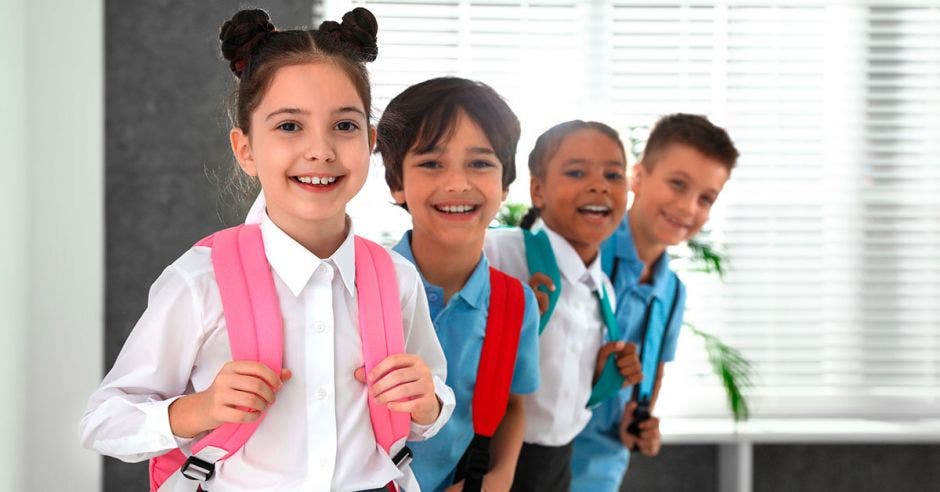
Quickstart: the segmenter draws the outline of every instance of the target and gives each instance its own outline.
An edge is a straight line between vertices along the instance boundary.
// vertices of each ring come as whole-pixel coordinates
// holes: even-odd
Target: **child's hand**
[[[214,429],[225,423],[242,423],[255,421],[275,400],[275,394],[291,376],[291,371],[282,368],[280,376],[262,363],[254,361],[230,361],[221,368],[210,387],[203,391],[185,396],[175,401],[170,405],[169,414],[171,429],[175,435],[182,437],[192,437],[200,433]]]
[[[634,450],[638,450],[645,456],[653,456],[657,455],[661,448],[661,436],[659,428],[660,422],[658,417],[652,416],[647,420],[638,424],[640,431],[639,436],[631,435],[627,430],[634,418],[634,412],[637,406],[636,402],[631,401],[626,405],[623,417],[620,424],[619,431],[622,443],[627,449]]]
[[[611,354],[615,354],[616,363],[619,370],[624,379],[624,387],[639,383],[643,379],[642,368],[637,353],[637,348],[635,344],[631,342],[630,343],[618,341],[616,342],[609,342],[602,346],[598,353],[594,375],[593,382],[596,383],[602,373],[605,362]]]
[[[374,367],[366,377],[364,368],[357,369],[354,374],[355,378],[369,386],[369,392],[378,402],[387,406],[389,410],[410,413],[412,422],[422,425],[428,425],[434,422],[440,413],[441,403],[436,396],[431,371],[419,356],[408,354],[398,354],[387,357]]]
[[[538,289],[538,287],[544,285],[550,291],[554,291],[556,288],[550,277],[540,272],[535,272],[529,279],[528,284],[532,289],[536,297],[540,314],[544,314],[548,308],[549,302],[549,295],[543,291]]]
[[[484,475],[481,490],[484,491],[507,491],[511,488],[513,476],[507,481],[503,478],[498,477],[492,473],[488,473]],[[461,480],[445,489],[445,492],[463,492],[464,480]]]

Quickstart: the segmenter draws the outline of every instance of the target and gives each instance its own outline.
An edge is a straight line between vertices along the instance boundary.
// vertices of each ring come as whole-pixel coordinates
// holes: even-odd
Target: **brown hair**
[[[604,123],[594,121],[572,120],[555,125],[547,130],[538,137],[529,155],[528,166],[531,176],[540,179],[544,178],[547,164],[555,155],[566,137],[575,132],[587,129],[594,130],[608,137],[617,144],[625,160],[626,156],[623,144],[617,131]],[[539,208],[532,206],[523,218],[520,224],[521,228],[528,229],[533,225],[540,212]]]
[[[267,13],[261,9],[241,10],[222,25],[219,36],[223,57],[229,61],[229,67],[238,79],[230,111],[232,123],[247,134],[250,129],[250,115],[259,103],[277,70],[285,66],[320,61],[334,63],[345,72],[355,87],[363,103],[367,116],[371,114],[371,94],[368,73],[364,64],[375,59],[377,55],[376,35],[377,23],[371,12],[363,8],[357,8],[343,15],[342,22],[325,21],[315,30],[299,30],[277,31]]]
[[[497,157],[502,165],[502,186],[506,190],[516,177],[515,156],[521,129],[518,118],[496,91],[484,83],[456,77],[440,77],[412,85],[390,101],[377,126],[376,151],[381,154],[385,168],[385,180],[392,191],[403,190],[403,161],[410,148],[419,153],[428,152],[453,133],[459,111],[464,111],[482,130],[493,147]]]
[[[730,172],[735,166],[739,153],[725,130],[711,123],[705,116],[679,113],[664,116],[659,119],[651,132],[646,144],[641,163],[646,169],[652,169],[656,161],[667,148],[674,144],[681,144],[691,147],[705,156],[718,161]]]

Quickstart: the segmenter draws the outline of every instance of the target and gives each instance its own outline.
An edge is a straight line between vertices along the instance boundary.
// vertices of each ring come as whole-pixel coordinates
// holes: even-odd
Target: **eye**
[[[288,121],[280,124],[275,128],[282,130],[286,132],[295,132],[300,130],[299,125],[294,122]]]
[[[439,169],[442,167],[441,163],[435,160],[426,160],[418,163],[417,167],[429,169]]]
[[[469,167],[476,169],[483,169],[496,167],[496,164],[490,161],[481,159],[479,160],[475,160],[470,162]]]
[[[704,195],[700,197],[699,201],[702,206],[706,208],[710,208],[714,203],[715,201],[715,197],[713,197],[706,195]]]
[[[685,189],[686,185],[685,181],[684,181],[680,179],[670,179],[669,182],[670,186],[675,189],[680,191]]]
[[[609,172],[605,173],[605,179],[612,181],[620,181],[625,179],[625,174],[621,172],[617,171],[619,172]]]
[[[564,175],[576,179],[584,177],[584,173],[585,174],[582,170],[573,169],[564,172]]]
[[[361,127],[357,123],[349,120],[345,120],[337,123],[335,126],[336,129],[343,132],[350,132],[358,130]]]

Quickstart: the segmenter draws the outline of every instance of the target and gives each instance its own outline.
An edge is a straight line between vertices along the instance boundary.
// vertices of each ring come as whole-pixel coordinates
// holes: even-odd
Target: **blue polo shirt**
[[[641,348],[647,308],[656,298],[667,308],[665,313],[658,313],[661,321],[652,325],[650,336],[663,341],[662,362],[668,362],[674,359],[685,306],[685,287],[674,273],[669,268],[669,259],[665,251],[652,266],[652,284],[640,284],[639,280],[644,266],[638,257],[627,215],[613,234],[601,245],[602,256],[613,258],[612,262],[604,267],[609,276],[614,271],[611,281],[615,290],[617,302],[615,315],[624,332],[624,340],[635,343]],[[617,398],[611,398],[594,409],[591,421],[574,441],[572,491],[592,491],[617,490],[627,467],[629,453],[622,445],[619,436],[619,426],[625,405],[632,397],[633,387],[628,387],[621,390]],[[679,282],[679,292],[676,300],[675,314],[668,327],[663,327],[675,295],[675,286],[674,282]]]
[[[445,306],[443,288],[429,283],[419,269],[429,304],[431,317],[447,362],[447,385],[453,389],[456,401],[456,406],[449,420],[435,436],[428,440],[408,443],[415,456],[411,467],[423,491],[442,491],[452,484],[456,466],[474,435],[472,419],[472,399],[488,315],[490,290],[489,265],[481,251],[481,258],[470,277],[460,291],[454,294]],[[535,297],[528,285],[523,284],[525,302],[523,322],[510,392],[514,394],[532,393],[538,388],[539,378],[538,337],[539,315]],[[393,249],[414,264],[414,256],[410,245],[411,234],[410,230]]]

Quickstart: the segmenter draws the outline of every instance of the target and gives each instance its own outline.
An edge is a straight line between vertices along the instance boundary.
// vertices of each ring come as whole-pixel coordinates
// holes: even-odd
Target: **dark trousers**
[[[524,442],[521,449],[512,487],[512,492],[569,492],[572,478],[571,463],[573,447],[572,442],[562,446],[544,446]]]

